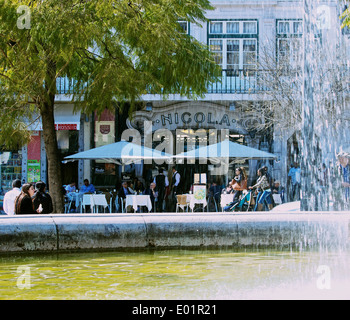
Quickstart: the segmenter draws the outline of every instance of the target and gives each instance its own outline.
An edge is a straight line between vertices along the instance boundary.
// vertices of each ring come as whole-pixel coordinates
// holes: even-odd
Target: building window
[[[253,75],[257,66],[257,52],[258,30],[258,22],[255,20],[251,21],[230,20],[226,21],[209,21],[209,49],[213,52],[216,63],[221,66],[226,76],[240,76],[240,73],[244,72],[244,75]]]
[[[209,46],[211,51],[214,52],[214,57],[217,64],[221,66],[221,68],[227,72],[227,75],[234,76],[239,76],[239,71],[244,71],[246,75],[248,74],[253,75],[256,69],[257,59],[257,39],[209,39]]]
[[[258,31],[258,25],[256,20],[251,21],[235,20],[219,21],[213,20],[209,22],[209,35],[219,35],[236,34],[234,35],[242,34],[257,35]]]
[[[185,34],[189,34],[189,23],[186,21],[178,21],[178,22],[180,26],[183,30],[183,31]]]
[[[0,194],[5,194],[8,190],[12,189],[12,184],[13,180],[18,179],[22,180],[22,154],[18,151],[13,152],[11,151],[0,151],[0,183],[1,187]]]
[[[277,58],[281,69],[285,74],[290,73],[291,70],[297,70],[301,65],[302,60],[303,44],[302,40],[303,28],[303,24],[301,20],[277,20]]]

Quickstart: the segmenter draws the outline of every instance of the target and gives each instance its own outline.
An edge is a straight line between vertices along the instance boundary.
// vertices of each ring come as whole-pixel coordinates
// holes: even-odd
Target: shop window
[[[20,152],[3,151],[5,152],[0,152],[0,173],[1,193],[3,194],[8,190],[12,189],[12,184],[13,180],[18,179],[22,180],[22,156]]]

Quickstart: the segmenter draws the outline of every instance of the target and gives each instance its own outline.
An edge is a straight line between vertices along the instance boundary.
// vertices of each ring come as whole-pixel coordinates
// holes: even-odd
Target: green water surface
[[[72,253],[55,255],[0,256],[0,300],[14,299],[37,300],[58,299],[79,300],[94,299],[101,300],[114,299],[131,300],[176,299],[180,300],[193,299],[281,299],[312,299],[323,298],[348,299],[350,295],[350,276],[349,267],[350,257],[348,253],[285,252],[266,250],[259,251],[207,250],[160,250],[136,252]]]

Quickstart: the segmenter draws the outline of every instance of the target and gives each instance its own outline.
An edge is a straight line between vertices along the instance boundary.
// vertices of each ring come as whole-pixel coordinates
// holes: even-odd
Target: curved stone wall
[[[350,213],[317,213],[212,213],[146,214],[61,214],[26,216],[0,216],[0,253],[29,252],[44,252],[80,250],[109,250],[125,248],[172,248],[221,247],[244,248],[251,247],[255,248],[272,247],[276,249],[290,248],[294,250],[302,250],[308,248],[323,248],[327,250],[334,248],[343,250],[347,249],[349,241],[349,231]]]

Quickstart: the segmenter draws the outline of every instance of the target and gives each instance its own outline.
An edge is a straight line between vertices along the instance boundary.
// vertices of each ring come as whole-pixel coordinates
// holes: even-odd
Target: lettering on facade
[[[232,123],[238,122],[234,119],[230,119],[228,114],[223,114],[220,119],[215,121],[212,112],[205,113],[201,112],[192,113],[187,111],[180,114],[176,112],[173,114],[169,113],[160,115],[160,121],[162,126],[165,126],[175,124],[185,125],[196,124],[201,125],[199,124],[215,125],[219,124],[220,125],[224,125],[230,127]],[[159,119],[155,121],[159,124]]]

